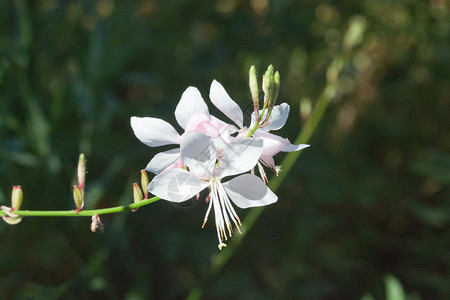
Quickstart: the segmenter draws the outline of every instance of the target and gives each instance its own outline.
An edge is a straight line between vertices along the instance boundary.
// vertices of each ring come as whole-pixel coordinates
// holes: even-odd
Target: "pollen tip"
[[[220,243],[218,246],[219,250],[222,250],[223,247],[227,247],[228,246],[224,243]]]

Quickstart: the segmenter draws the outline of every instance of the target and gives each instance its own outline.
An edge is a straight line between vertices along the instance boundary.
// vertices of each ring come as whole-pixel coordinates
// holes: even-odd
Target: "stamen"
[[[241,226],[242,226],[239,218],[232,205],[226,192],[221,184],[220,183],[219,188],[220,188],[223,195],[224,195],[226,207],[227,207],[227,210],[231,217],[239,232],[240,234],[241,232],[239,226]],[[239,225],[238,224],[239,222]]]
[[[202,228],[204,227],[208,219],[209,214],[212,206],[212,201],[210,200],[211,198],[211,192],[207,199],[209,199],[209,203],[207,211],[205,215],[204,222],[202,226]]]
[[[259,172],[264,183],[266,184],[268,183],[268,179],[263,167],[259,161],[258,160],[258,164],[257,162]]]

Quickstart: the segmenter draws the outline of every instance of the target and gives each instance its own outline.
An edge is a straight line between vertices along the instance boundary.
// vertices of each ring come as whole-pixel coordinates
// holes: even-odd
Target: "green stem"
[[[267,102],[265,101],[263,108],[259,117],[255,123],[252,129],[251,129],[247,135],[247,137],[251,137],[254,133],[259,127],[259,125],[267,107]]]
[[[125,211],[137,209],[137,208],[148,205],[157,201],[161,199],[158,197],[154,197],[149,199],[143,200],[139,202],[126,205],[113,207],[109,208],[89,210],[83,210],[79,212],[74,210],[54,211],[31,211],[25,210],[13,211],[12,213],[19,216],[36,216],[47,217],[51,216],[56,217],[81,217],[98,215],[107,214],[117,213]],[[0,216],[6,215],[4,211],[0,211]]]

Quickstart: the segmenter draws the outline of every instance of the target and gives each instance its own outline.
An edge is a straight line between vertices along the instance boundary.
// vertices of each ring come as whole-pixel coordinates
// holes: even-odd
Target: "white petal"
[[[272,156],[280,152],[281,150],[290,145],[290,143],[288,140],[281,137],[280,136],[269,133],[259,133],[257,136],[260,138],[262,138],[264,142],[263,147],[263,154],[266,155],[270,155]]]
[[[236,177],[229,181],[222,184],[228,195],[235,205],[241,208],[255,207],[259,206],[263,206],[271,204],[277,201],[278,197],[263,183],[263,181],[254,175],[250,174],[243,174],[243,175]]]
[[[177,203],[185,201],[196,195],[208,185],[203,183],[193,174],[183,169],[178,168],[174,169],[171,169],[158,175],[153,178],[148,187],[148,191],[162,199]]]
[[[274,106],[270,116],[268,125],[262,128],[264,131],[277,130],[283,127],[284,126],[289,114],[290,108],[288,104],[286,103],[282,103],[282,104]],[[253,111],[251,118],[251,124],[249,128],[252,128],[255,123],[255,118],[254,113]],[[267,115],[267,109],[264,115],[264,116]],[[263,112],[262,111],[261,109],[259,113]],[[262,121],[264,118],[263,116]]]
[[[200,93],[197,88],[193,87],[188,87],[183,94],[176,108],[175,112],[175,116],[178,123],[183,129],[186,129],[188,123],[191,117],[195,114],[201,113],[209,116],[208,108]]]
[[[310,145],[306,144],[302,144],[296,145],[290,144],[282,149],[281,151],[285,152],[289,152],[298,151],[305,148],[310,147]]]
[[[179,148],[175,148],[167,151],[161,152],[154,156],[148,164],[146,168],[146,170],[151,172],[155,174],[159,174],[178,159],[180,158],[180,150]]]
[[[151,147],[154,147],[171,144],[179,144],[179,140],[180,136],[172,125],[165,121],[157,118],[143,117],[145,118],[135,117],[131,117],[131,126],[137,138],[143,143]]]
[[[229,118],[234,122],[241,128],[243,127],[243,115],[242,111],[235,101],[234,102],[228,94],[220,83],[214,80],[211,85],[210,90],[210,94],[209,96],[213,104]]]
[[[217,153],[214,143],[211,138],[203,134],[196,132],[192,132],[184,135],[182,139],[180,150],[181,150],[181,158],[184,163],[188,166],[191,171],[199,176],[207,176],[212,175],[214,166],[216,161]]]
[[[256,138],[241,138],[236,140],[225,148],[223,151],[220,164],[220,177],[222,178],[226,176],[234,175],[249,171],[249,170],[255,166],[262,152],[263,143],[262,139]]]

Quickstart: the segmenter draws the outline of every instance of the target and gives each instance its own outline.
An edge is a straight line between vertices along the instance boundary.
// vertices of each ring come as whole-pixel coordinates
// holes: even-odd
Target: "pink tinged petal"
[[[238,129],[236,126],[229,124],[228,124],[213,116],[211,116],[211,120],[210,121],[212,125],[215,128],[220,132],[226,132],[229,134],[234,133],[238,131]]]
[[[263,139],[264,144],[263,145],[263,154],[266,155],[270,155],[272,156],[280,152],[281,150],[290,145],[290,143],[288,140],[281,137],[280,136],[269,133],[261,133],[257,135],[259,136],[258,137]]]
[[[211,137],[211,138],[215,138],[219,136],[219,132],[214,126],[211,122],[211,116],[203,114],[204,113],[200,113],[198,114],[194,114],[189,121],[185,129],[185,133],[194,132],[199,132]]]
[[[185,201],[193,197],[204,189],[208,184],[201,181],[193,174],[183,169],[175,168],[177,169],[171,169],[158,175],[153,178],[148,187],[148,191],[162,199],[177,203]]]
[[[236,177],[231,180],[227,182],[222,184],[229,197],[235,205],[241,208],[245,208],[269,205],[277,201],[278,197],[263,183],[263,181],[254,175],[250,174],[243,174],[243,175]]]
[[[270,168],[273,172],[277,173],[275,163],[273,157],[269,155],[263,155],[265,154],[261,155],[260,160],[266,167]]]
[[[187,165],[192,172],[199,176],[208,177],[213,174],[213,171],[216,160],[217,155],[217,151],[213,141],[212,142],[211,138],[203,134],[197,132],[193,132],[187,134],[183,137],[180,149],[181,151],[181,158],[183,162]]]
[[[146,170],[151,172],[155,174],[159,174],[160,173],[180,158],[180,150],[179,148],[175,148],[167,151],[161,152],[154,156],[151,160],[146,167]]]
[[[243,127],[243,115],[242,111],[235,101],[234,102],[228,94],[220,83],[215,80],[211,83],[210,92],[210,98],[213,104],[229,118],[234,122],[241,128]]]
[[[305,148],[310,147],[310,145],[306,144],[301,144],[297,145],[289,144],[288,146],[284,147],[281,151],[285,152],[289,152],[298,151]]]
[[[193,87],[188,87],[183,94],[176,108],[175,112],[175,116],[178,123],[184,130],[187,126],[189,121],[193,115],[200,113],[209,116],[208,108],[200,93],[197,88]]]
[[[179,144],[179,140],[180,136],[177,132],[172,125],[165,121],[157,118],[143,117],[145,118],[135,117],[131,117],[131,126],[137,138],[143,143],[150,147],[154,147],[171,144]]]
[[[234,175],[246,172],[253,168],[256,164],[262,152],[263,143],[262,139],[256,138],[242,138],[236,140],[225,148],[223,151],[220,164],[220,177],[222,178],[227,176]]]

